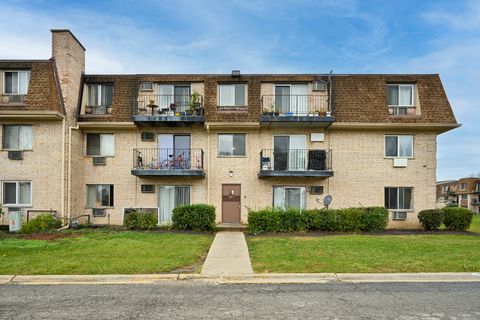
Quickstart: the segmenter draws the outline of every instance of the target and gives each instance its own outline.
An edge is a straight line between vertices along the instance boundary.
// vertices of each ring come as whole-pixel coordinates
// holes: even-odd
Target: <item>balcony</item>
[[[205,174],[203,166],[204,152],[202,149],[173,149],[151,148],[142,148],[144,149],[135,148],[133,151],[133,163],[131,173],[132,175],[144,177],[152,176],[159,177],[196,177],[203,178]]]
[[[135,98],[134,104],[133,121],[137,123],[148,124],[150,125],[161,124],[176,126],[186,125],[198,123],[204,123],[205,119],[204,116],[203,97],[197,94],[193,95],[140,95]]]
[[[328,96],[324,95],[263,95],[261,100],[262,104],[262,108],[261,125],[268,127],[310,127],[321,128],[328,127],[331,123],[335,121],[335,117],[332,116],[328,101]]]
[[[313,177],[326,178],[334,176],[331,167],[331,150],[324,150],[290,149],[263,149],[260,153],[260,167],[259,178],[276,177]]]

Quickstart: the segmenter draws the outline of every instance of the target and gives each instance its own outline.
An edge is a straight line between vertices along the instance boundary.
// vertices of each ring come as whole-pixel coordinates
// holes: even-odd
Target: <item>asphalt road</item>
[[[152,285],[0,285],[0,319],[233,319],[378,319],[480,319],[480,283],[409,283],[335,284],[281,285],[241,285],[229,284],[219,285],[194,282],[164,282]]]

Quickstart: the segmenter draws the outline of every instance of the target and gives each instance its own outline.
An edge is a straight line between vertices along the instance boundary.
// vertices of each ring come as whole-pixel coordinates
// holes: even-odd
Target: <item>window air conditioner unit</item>
[[[93,207],[92,212],[93,217],[105,217],[106,215],[106,209],[102,208],[94,208]]]
[[[394,212],[393,213],[393,220],[406,220],[407,216],[407,213],[406,212],[396,211]]]
[[[25,95],[9,95],[9,102],[16,103],[24,102],[25,98]]]
[[[23,152],[21,151],[8,151],[8,159],[13,160],[23,160]]]
[[[408,159],[406,158],[394,158],[393,161],[393,167],[407,167],[408,163]]]
[[[326,89],[326,82],[322,80],[318,80],[320,81],[313,81],[313,91],[325,91]]]
[[[141,135],[141,140],[144,141],[155,141],[155,134],[152,132],[142,132]]]
[[[310,194],[315,195],[319,195],[323,194],[324,188],[323,186],[310,186]]]
[[[141,192],[144,193],[154,193],[155,191],[155,185],[151,184],[145,184],[141,185]]]
[[[153,82],[141,82],[140,85],[140,90],[143,91],[152,91],[153,89]]]
[[[106,157],[93,157],[92,160],[93,158],[92,162],[93,160],[93,165],[96,166],[106,165]]]

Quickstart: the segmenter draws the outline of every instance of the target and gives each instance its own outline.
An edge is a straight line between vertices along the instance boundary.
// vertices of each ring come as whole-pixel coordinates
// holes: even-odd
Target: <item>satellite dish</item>
[[[331,204],[332,200],[332,196],[328,195],[323,199],[323,204],[327,207]]]

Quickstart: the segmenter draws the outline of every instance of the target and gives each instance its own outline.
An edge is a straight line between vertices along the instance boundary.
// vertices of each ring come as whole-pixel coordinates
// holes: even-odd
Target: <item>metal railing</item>
[[[331,170],[331,150],[307,149],[262,149],[260,153],[260,170],[298,171],[317,170]]]
[[[409,115],[408,110],[412,108],[415,108],[415,106],[405,106],[393,105],[389,105],[388,107],[391,115]]]
[[[100,105],[98,106],[85,106],[85,114],[92,115],[98,115],[107,114],[111,114],[111,106],[104,105]]]
[[[13,103],[11,104],[20,103],[25,103],[27,95],[25,94],[3,94],[5,95],[0,95],[0,104],[8,104]]]
[[[180,116],[193,115],[203,115],[203,97],[199,95],[140,95],[135,98],[134,105],[134,115],[148,115],[175,116],[182,115]]]
[[[203,170],[204,151],[202,149],[182,148],[135,148],[133,151],[133,168],[143,170]]]
[[[262,95],[261,102],[262,100],[262,114],[269,116],[324,116],[329,115],[328,102],[328,95]]]

